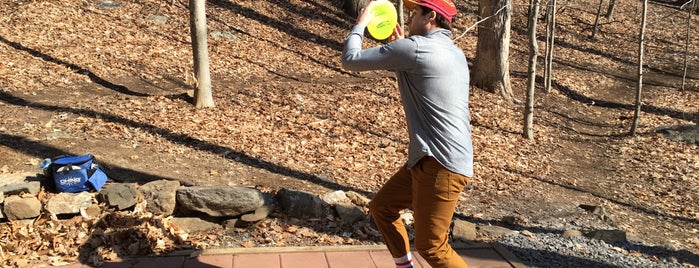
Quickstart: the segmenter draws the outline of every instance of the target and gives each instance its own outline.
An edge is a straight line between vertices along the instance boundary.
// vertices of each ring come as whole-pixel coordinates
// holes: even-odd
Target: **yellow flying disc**
[[[384,40],[388,38],[392,35],[394,29],[397,23],[397,13],[396,9],[390,1],[386,0],[377,2],[372,8],[375,15],[375,17],[368,23],[367,28],[369,34],[375,39],[380,40]]]

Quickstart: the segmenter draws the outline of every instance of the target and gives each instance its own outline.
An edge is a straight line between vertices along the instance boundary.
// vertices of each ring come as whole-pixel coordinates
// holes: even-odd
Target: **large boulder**
[[[277,193],[277,198],[279,205],[284,213],[291,217],[298,218],[323,218],[330,213],[330,205],[318,197],[310,193],[282,188]]]
[[[159,215],[168,216],[174,213],[176,206],[176,192],[180,187],[179,181],[163,180],[149,182],[139,187],[138,189],[146,201],[146,210],[154,214]]]
[[[264,200],[264,196],[262,192],[253,188],[237,186],[194,186],[178,190],[176,194],[177,204],[184,210],[204,213],[210,216],[217,217],[236,217],[256,210],[265,204]]]
[[[132,183],[117,183],[107,185],[100,190],[98,197],[100,201],[105,203],[109,206],[116,207],[120,210],[124,210],[128,208],[133,207],[138,201],[140,197],[135,185]]]
[[[35,218],[39,216],[41,212],[42,206],[39,200],[34,196],[28,196],[22,197],[15,195],[5,198],[4,203],[4,213],[7,219],[12,220],[19,220],[30,219]]]

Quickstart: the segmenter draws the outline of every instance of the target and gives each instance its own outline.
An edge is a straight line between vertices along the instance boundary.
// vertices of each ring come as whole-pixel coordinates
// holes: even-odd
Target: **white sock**
[[[413,268],[413,260],[410,252],[408,252],[405,256],[397,258],[394,258],[394,262],[395,262],[397,268]]]

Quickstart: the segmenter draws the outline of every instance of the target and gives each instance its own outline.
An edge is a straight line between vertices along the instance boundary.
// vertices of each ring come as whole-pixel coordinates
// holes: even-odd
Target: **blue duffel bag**
[[[49,159],[45,159],[40,167],[44,170],[44,175],[54,183],[57,191],[74,193],[78,192],[94,190],[99,191],[106,182],[108,178],[92,154],[87,154],[83,155],[63,155]]]

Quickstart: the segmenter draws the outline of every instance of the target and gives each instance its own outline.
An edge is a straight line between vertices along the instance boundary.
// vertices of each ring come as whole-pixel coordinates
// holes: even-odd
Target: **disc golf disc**
[[[375,15],[375,17],[368,23],[367,28],[369,34],[375,39],[380,40],[384,40],[391,36],[395,27],[397,23],[397,13],[396,9],[393,4],[389,1],[380,1],[374,5],[372,9]]]

